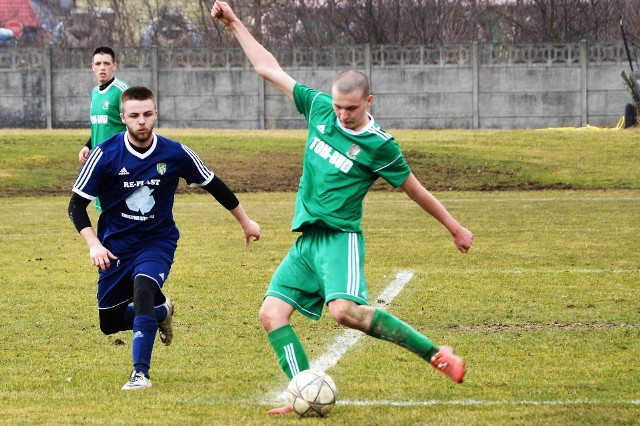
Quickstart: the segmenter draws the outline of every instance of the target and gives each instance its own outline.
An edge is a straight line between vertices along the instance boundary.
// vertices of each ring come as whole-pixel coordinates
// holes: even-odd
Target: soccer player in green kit
[[[410,350],[458,383],[464,381],[465,363],[450,347],[438,346],[408,325],[389,313],[369,306],[367,286],[364,276],[364,241],[361,225],[363,199],[371,186],[380,176],[395,187],[399,187],[415,202],[448,229],[457,248],[465,254],[471,247],[473,234],[458,223],[437,199],[424,188],[411,171],[393,137],[380,128],[368,111],[372,101],[367,77],[360,72],[351,70],[340,73],[334,81],[330,95],[305,86],[297,82],[281,68],[275,57],[257,42],[225,2],[216,1],[210,14],[225,25],[237,39],[257,73],[294,102],[298,111],[304,115],[308,125],[308,134],[292,229],[301,234],[274,274],[260,309],[259,318],[282,369],[290,379],[299,372],[309,368],[309,361],[300,341],[290,324],[290,317],[296,310],[308,318],[319,319],[325,303],[333,319],[343,326],[359,330],[373,337],[392,342]],[[292,411],[290,405],[270,410],[268,414],[284,414]]]
[[[115,77],[117,66],[115,52],[110,47],[100,46],[94,50],[92,58],[92,69],[96,77],[98,85],[93,90],[91,94],[90,119],[91,127],[91,136],[79,153],[79,159],[81,164],[85,163],[91,149],[104,140],[118,133],[125,131],[126,127],[120,117],[121,110],[120,99],[122,92],[128,88],[128,84]]]
[[[98,85],[93,90],[91,94],[90,116],[91,130],[91,135],[79,153],[79,160],[81,164],[85,163],[91,150],[101,142],[118,133],[125,131],[126,127],[120,117],[121,109],[120,100],[121,94],[130,86],[114,76],[117,66],[115,52],[109,46],[100,46],[93,51],[92,62],[92,69],[96,77]],[[95,198],[95,209],[101,211],[99,199]]]

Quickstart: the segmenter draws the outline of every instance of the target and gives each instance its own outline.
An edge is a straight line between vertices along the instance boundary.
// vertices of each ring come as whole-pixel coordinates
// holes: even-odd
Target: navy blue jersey
[[[93,149],[85,164],[81,169],[71,191],[89,200],[100,198],[102,209],[99,220],[97,235],[103,245],[118,257],[125,258],[160,240],[177,244],[179,233],[174,221],[172,211],[175,193],[180,178],[184,178],[190,186],[202,186],[208,184],[215,175],[192,150],[180,143],[154,134],[152,145],[145,153],[139,153],[133,148],[128,139],[127,132],[123,132],[107,139]]]

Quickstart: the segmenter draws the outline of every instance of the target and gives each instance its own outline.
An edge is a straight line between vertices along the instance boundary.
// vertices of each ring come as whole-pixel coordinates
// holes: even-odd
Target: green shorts
[[[288,303],[302,314],[314,320],[319,319],[325,304],[334,299],[349,299],[361,305],[368,305],[368,291],[364,274],[365,243],[362,233],[349,233],[320,228],[315,228],[303,232],[280,265],[273,276],[265,296],[276,297]]]

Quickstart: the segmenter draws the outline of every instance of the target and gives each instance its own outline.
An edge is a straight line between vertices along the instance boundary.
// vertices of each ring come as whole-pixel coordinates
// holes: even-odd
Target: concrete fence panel
[[[299,82],[329,92],[333,79],[339,71],[352,68],[368,73],[374,97],[372,113],[384,128],[485,128],[494,129],[537,128],[592,125],[614,128],[631,98],[622,83],[621,70],[630,71],[622,42],[590,44],[583,42],[568,44],[542,44],[520,45],[476,44],[449,46],[356,46],[280,47],[273,52],[283,67]],[[304,121],[292,104],[270,85],[258,78],[240,48],[116,49],[118,66],[117,76],[131,85],[146,85],[158,95],[159,123],[160,127],[257,129],[268,128],[304,128]],[[89,96],[96,82],[90,67],[92,49],[26,48],[5,48],[0,51],[0,127],[35,128],[88,128]]]

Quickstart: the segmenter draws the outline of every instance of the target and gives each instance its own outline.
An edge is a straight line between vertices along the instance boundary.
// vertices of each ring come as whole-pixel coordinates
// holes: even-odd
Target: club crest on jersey
[[[156,168],[159,174],[162,175],[166,173],[166,163],[158,163]]]
[[[359,146],[354,144],[354,145],[351,146],[346,155],[349,158],[353,160],[362,152],[362,150]]]
[[[103,104],[103,109],[107,110],[108,108],[109,110],[109,105],[110,105],[108,100],[104,100],[106,101]]]

